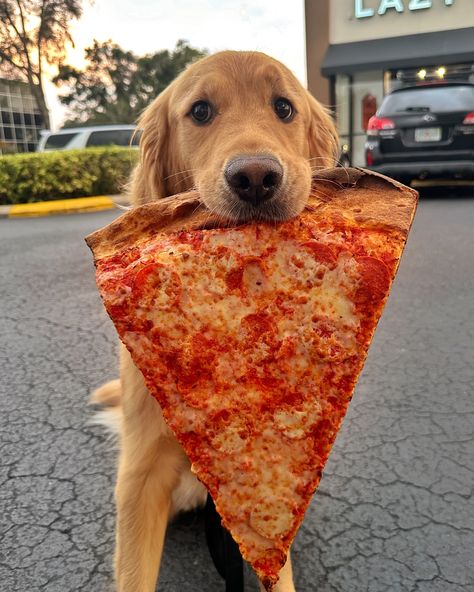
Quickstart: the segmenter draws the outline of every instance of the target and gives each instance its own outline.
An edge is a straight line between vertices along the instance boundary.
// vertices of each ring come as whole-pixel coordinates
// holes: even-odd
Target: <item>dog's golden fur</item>
[[[335,164],[337,137],[331,117],[282,64],[258,52],[222,52],[199,61],[187,68],[145,111],[139,123],[142,133],[140,144],[141,157],[130,184],[132,204],[141,204],[196,187],[208,208],[222,215],[233,217],[283,219],[296,215],[303,209],[310,190],[312,171]],[[116,489],[117,523],[115,573],[118,592],[151,592],[155,590],[168,519],[178,512],[204,504],[206,491],[193,475],[185,454],[163,419],[160,407],[147,391],[142,378],[126,350],[122,347],[120,359],[120,379],[106,384],[93,394],[93,402],[107,406],[120,420],[120,454]],[[237,198],[226,184],[223,172],[228,161],[238,155],[269,155],[277,159],[283,167],[282,186],[261,210],[241,209]],[[197,100],[207,100],[215,109],[215,118],[208,125],[197,125],[189,115],[191,107]],[[273,101],[282,96],[292,103],[296,113],[290,122],[280,121],[274,112]],[[274,592],[294,592],[291,563],[288,559]]]

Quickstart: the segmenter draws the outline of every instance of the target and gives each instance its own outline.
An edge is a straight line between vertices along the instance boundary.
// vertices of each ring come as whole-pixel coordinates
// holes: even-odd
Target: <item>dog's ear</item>
[[[339,148],[339,142],[337,130],[332,116],[329,110],[320,103],[309,93],[307,95],[309,105],[310,117],[309,133],[308,135],[310,166],[314,170],[320,168],[327,168],[335,166],[338,158]]]
[[[148,106],[141,116],[138,122],[138,128],[141,132],[140,145],[140,161],[133,173],[130,185],[131,200],[134,205],[138,205],[159,199],[175,193],[169,179],[178,171],[179,163],[173,162],[175,152],[172,147],[173,139],[171,130],[169,106],[173,90],[173,84],[171,84]]]

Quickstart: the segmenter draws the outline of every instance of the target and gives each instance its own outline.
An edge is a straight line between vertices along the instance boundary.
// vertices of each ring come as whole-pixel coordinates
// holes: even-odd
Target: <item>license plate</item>
[[[437,142],[441,140],[442,134],[442,129],[439,127],[431,127],[429,128],[416,128],[414,138],[416,142]]]

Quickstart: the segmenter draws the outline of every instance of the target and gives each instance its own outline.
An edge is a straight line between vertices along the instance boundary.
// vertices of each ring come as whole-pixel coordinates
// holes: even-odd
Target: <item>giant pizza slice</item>
[[[163,415],[189,457],[194,472],[210,491],[222,520],[268,590],[272,588],[319,480],[363,365],[372,336],[390,289],[416,208],[417,192],[385,178],[359,169],[336,169],[320,174],[305,212],[296,218],[282,223],[250,223],[231,227],[209,215],[195,193],[183,194],[132,210],[86,239],[94,254],[98,286],[109,315],[151,392],[163,409]]]

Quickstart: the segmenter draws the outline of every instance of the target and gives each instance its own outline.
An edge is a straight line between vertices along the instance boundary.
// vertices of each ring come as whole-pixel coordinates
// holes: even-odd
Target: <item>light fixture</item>
[[[445,77],[446,72],[446,68],[442,66],[441,65],[436,71],[437,76],[442,79],[443,78]]]
[[[422,80],[424,80],[427,74],[427,71],[424,69],[422,69],[418,71],[417,76],[419,78]]]

